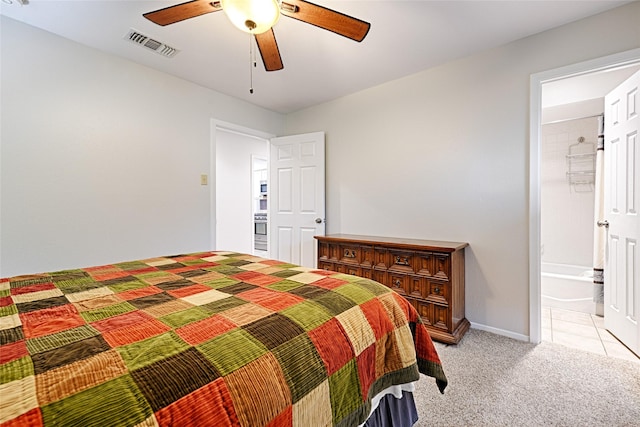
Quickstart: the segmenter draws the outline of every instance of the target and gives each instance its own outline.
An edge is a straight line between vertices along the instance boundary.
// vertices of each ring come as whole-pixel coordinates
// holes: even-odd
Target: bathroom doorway
[[[532,121],[531,158],[531,220],[530,224],[531,250],[530,258],[531,318],[530,338],[533,343],[548,340],[572,346],[585,345],[585,350],[608,355],[619,353],[631,358],[635,357],[604,329],[601,311],[593,301],[593,284],[594,176],[595,145],[598,137],[600,116],[604,111],[604,96],[640,68],[640,52],[636,50],[622,54],[532,76],[532,119],[537,108],[542,114]]]

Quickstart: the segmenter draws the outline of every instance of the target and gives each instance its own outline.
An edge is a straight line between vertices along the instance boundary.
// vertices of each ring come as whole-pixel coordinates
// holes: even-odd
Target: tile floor
[[[604,328],[604,318],[595,315],[555,308],[542,307],[542,341],[549,341],[563,345],[607,356],[633,361],[640,364],[640,359],[622,344]]]

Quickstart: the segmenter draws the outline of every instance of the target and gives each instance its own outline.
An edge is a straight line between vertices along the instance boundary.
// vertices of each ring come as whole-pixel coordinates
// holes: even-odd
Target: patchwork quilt
[[[434,378],[441,393],[448,384],[433,343],[415,310],[402,297],[377,282],[354,276],[303,267],[232,252],[210,252],[149,259],[88,268],[0,279],[0,426],[146,426],[165,425],[188,426],[352,426],[364,422],[370,413],[372,397],[387,387],[418,380],[420,372]]]

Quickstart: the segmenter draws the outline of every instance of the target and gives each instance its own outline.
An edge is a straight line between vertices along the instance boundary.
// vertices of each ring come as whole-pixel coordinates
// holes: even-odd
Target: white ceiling
[[[125,58],[271,110],[286,113],[312,106],[490,48],[503,44],[617,7],[631,1],[599,0],[567,1],[533,0],[490,1],[372,0],[341,1],[317,0],[313,2],[372,23],[371,30],[363,42],[359,43],[311,25],[283,16],[274,28],[285,69],[280,71],[266,72],[260,60],[253,74],[254,93],[250,94],[249,36],[232,26],[223,12],[209,14],[164,27],[158,26],[142,17],[143,13],[184,2],[183,0],[129,1],[120,0],[84,1],[29,0],[25,6],[20,5],[20,0],[2,0],[0,7],[1,14],[112,54]],[[173,59],[166,58],[123,39],[131,28],[181,51]]]

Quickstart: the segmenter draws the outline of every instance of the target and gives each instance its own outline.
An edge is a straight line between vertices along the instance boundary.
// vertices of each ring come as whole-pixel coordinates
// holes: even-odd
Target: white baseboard
[[[520,334],[510,331],[489,326],[472,322],[471,323],[471,328],[472,328],[488,332],[507,337],[521,341],[529,342],[531,338],[527,335]]]

